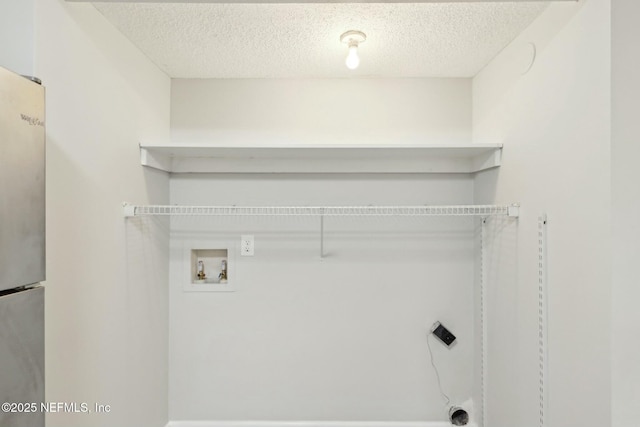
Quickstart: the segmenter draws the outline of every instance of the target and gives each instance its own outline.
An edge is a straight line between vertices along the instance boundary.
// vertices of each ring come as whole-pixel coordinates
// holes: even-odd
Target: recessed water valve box
[[[189,275],[188,280],[183,287],[183,291],[202,292],[222,292],[234,290],[232,282],[233,276],[231,269],[232,265],[231,254],[227,248],[221,248],[219,249],[191,249],[189,254],[186,257],[190,265],[187,269]]]

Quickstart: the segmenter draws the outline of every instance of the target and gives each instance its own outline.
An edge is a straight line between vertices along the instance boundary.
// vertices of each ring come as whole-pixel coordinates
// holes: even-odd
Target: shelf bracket
[[[135,205],[131,205],[126,202],[124,202],[122,206],[123,206],[123,213],[124,217],[134,217],[135,215],[135,211],[136,207]]]
[[[518,218],[520,213],[520,205],[518,204],[514,204],[507,207],[507,214],[509,217]]]

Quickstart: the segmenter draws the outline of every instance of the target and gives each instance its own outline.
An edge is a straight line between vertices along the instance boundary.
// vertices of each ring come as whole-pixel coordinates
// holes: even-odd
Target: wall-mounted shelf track
[[[491,216],[505,216],[516,217],[520,214],[518,204],[510,205],[462,205],[440,206],[304,206],[191,206],[153,205],[138,206],[124,203],[124,217],[145,216],[307,216],[328,217],[351,216],[384,217],[399,216],[478,216],[482,217]]]
[[[473,173],[497,167],[501,164],[502,144],[430,144],[428,145],[306,145],[292,146],[226,145],[189,146],[185,145],[164,146],[140,145],[141,165],[173,173]]]

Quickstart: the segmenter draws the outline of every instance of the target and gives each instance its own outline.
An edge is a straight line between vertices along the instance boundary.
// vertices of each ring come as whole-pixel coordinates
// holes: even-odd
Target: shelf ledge
[[[337,217],[342,216],[375,216],[380,217],[403,216],[500,216],[519,217],[519,205],[460,205],[438,206],[323,206],[201,206],[155,205],[137,206],[123,203],[123,213],[125,217],[143,216],[295,216]]]
[[[473,173],[497,167],[501,164],[502,144],[431,145],[347,145],[253,146],[223,146],[219,145],[199,146],[162,146],[140,145],[141,165],[172,173]]]

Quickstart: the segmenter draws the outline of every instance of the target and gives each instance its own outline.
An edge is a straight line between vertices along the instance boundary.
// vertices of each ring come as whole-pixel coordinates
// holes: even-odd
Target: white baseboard
[[[378,422],[336,421],[170,421],[166,427],[451,427],[451,423],[442,421],[438,422],[396,422],[390,421]],[[478,427],[473,423],[469,423],[467,427]]]

